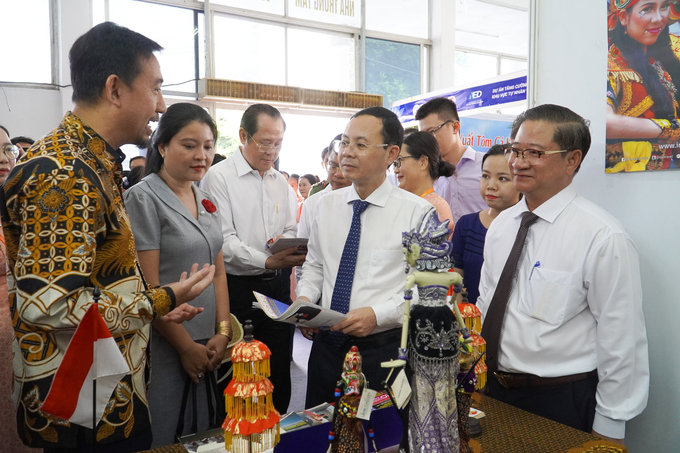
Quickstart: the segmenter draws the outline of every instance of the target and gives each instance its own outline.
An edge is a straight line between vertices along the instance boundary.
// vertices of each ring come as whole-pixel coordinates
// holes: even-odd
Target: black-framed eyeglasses
[[[508,146],[504,148],[504,156],[508,162],[514,162],[521,155],[523,160],[528,163],[537,163],[543,155],[550,154],[564,153],[571,150],[561,150],[547,151],[531,149],[525,149],[523,150],[512,146]]]
[[[434,136],[436,136],[436,133],[442,128],[448,124],[451,123],[455,122],[455,120],[448,120],[446,121],[437,127],[430,131],[428,132]]]
[[[404,159],[411,158],[417,158],[414,156],[400,156],[395,159],[392,164],[396,170],[397,169],[400,168],[402,164],[402,160]]]
[[[352,143],[342,140],[335,140],[333,143],[333,148],[338,154],[344,152],[348,149],[353,149],[357,152],[362,154],[368,152],[369,148],[380,147],[384,147],[391,146],[388,144],[374,144],[372,145],[364,143]]]
[[[276,151],[276,152],[280,151],[282,147],[282,143],[281,143],[274,145],[261,144],[256,141],[253,137],[252,135],[248,134],[251,140],[257,145],[260,152],[261,153],[266,153],[272,150]]]
[[[6,145],[2,147],[2,152],[11,160],[15,160],[19,157],[20,153],[20,150],[18,146],[14,145]]]

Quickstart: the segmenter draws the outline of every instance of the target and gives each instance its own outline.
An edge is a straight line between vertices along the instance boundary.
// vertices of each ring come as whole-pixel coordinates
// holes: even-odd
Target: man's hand
[[[294,253],[298,251],[298,247],[291,247],[280,251],[268,257],[265,263],[265,269],[279,269],[288,268],[296,266],[300,266],[305,262],[306,255],[294,255]]]
[[[197,314],[201,313],[205,309],[198,307],[194,307],[186,303],[185,303],[178,306],[174,309],[165,315],[159,318],[165,322],[173,322],[179,324],[185,321],[193,319]]]
[[[365,307],[349,311],[347,314],[348,318],[332,327],[331,331],[340,331],[346,334],[358,337],[364,337],[370,334],[377,326],[377,322],[375,313],[371,307]]]
[[[624,445],[625,439],[618,439],[605,436],[601,434],[600,434],[594,430],[591,431],[592,435],[617,444]]]
[[[299,326],[299,328],[302,334],[305,338],[309,340],[313,340],[313,335],[319,332],[319,329],[317,328],[305,327]]]
[[[178,282],[168,285],[174,292],[176,300],[178,306],[194,299],[213,282],[215,267],[214,265],[205,264],[199,272],[198,268],[198,264],[194,263],[187,279],[187,272],[183,272]]]

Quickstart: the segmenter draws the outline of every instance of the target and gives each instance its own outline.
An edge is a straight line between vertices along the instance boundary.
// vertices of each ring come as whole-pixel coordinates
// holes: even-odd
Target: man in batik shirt
[[[214,268],[206,267],[189,278],[164,288],[148,288],[139,270],[129,219],[122,203],[122,162],[125,156],[118,148],[125,143],[143,144],[152,132],[147,124],[166,109],[160,90],[162,81],[159,64],[153,53],[161,49],[159,45],[139,34],[111,23],[104,23],[93,28],[74,43],[70,53],[74,111],[66,114],[59,127],[36,143],[8,177],[3,189],[2,222],[8,247],[10,308],[18,347],[14,373],[20,392],[17,414],[18,431],[26,445],[45,448],[45,452],[87,451],[78,449],[91,442],[92,431],[40,411],[65,350],[80,320],[92,302],[94,286],[102,290],[98,308],[131,370],[118,384],[96,429],[99,451],[123,452],[144,450],[151,444],[151,434],[146,395],[147,349],[150,323],[159,315],[167,321],[181,322],[194,316],[199,310],[185,304],[199,294],[212,280]]]

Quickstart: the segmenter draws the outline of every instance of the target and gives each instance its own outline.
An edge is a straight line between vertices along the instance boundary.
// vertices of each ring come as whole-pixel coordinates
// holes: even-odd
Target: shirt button
[[[200,214],[205,214],[205,211],[201,211]]]

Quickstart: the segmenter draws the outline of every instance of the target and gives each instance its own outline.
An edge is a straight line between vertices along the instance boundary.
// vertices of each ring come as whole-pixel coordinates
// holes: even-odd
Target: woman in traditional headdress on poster
[[[680,96],[676,87],[680,86],[680,37],[669,33],[669,25],[680,18],[680,0],[609,0],[608,30],[609,34],[607,107],[606,129],[607,133],[606,172],[657,170],[678,167],[680,162],[675,156],[680,153],[680,123],[678,119],[678,104]]]

